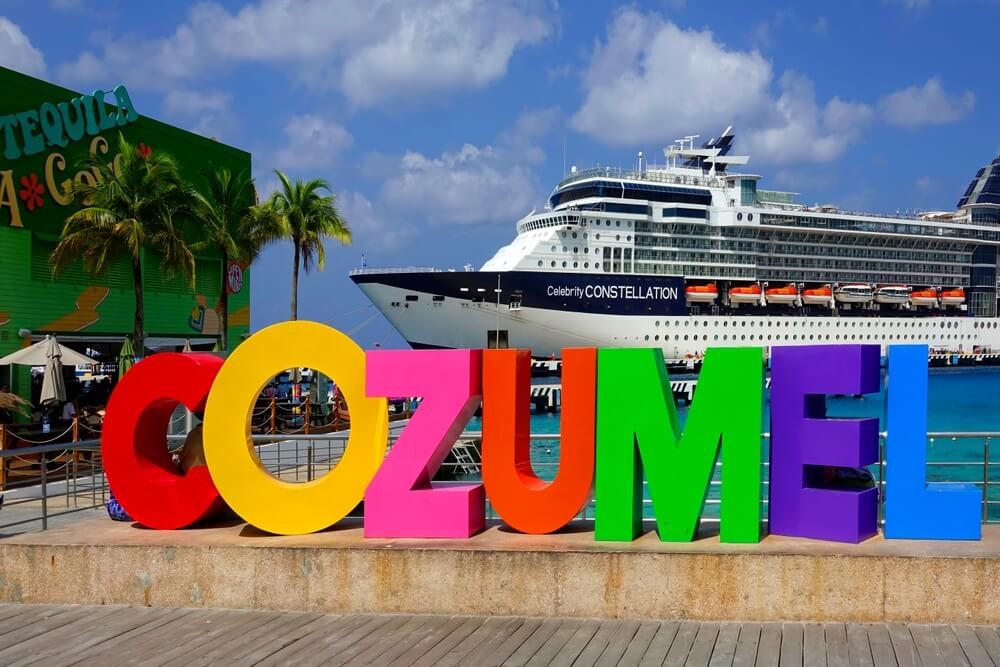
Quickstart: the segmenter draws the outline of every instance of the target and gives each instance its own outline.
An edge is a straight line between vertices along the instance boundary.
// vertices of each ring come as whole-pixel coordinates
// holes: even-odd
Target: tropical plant
[[[30,413],[31,407],[31,403],[19,396],[9,392],[0,391],[0,409],[12,413],[18,413],[26,416]]]
[[[267,205],[282,218],[287,238],[291,239],[294,249],[291,294],[291,320],[297,320],[298,282],[300,267],[308,273],[314,265],[321,271],[325,266],[325,250],[323,238],[332,238],[344,245],[350,244],[352,236],[347,221],[340,216],[336,206],[336,198],[334,194],[323,195],[322,191],[330,191],[328,183],[321,179],[291,181],[283,172],[275,171],[281,182],[281,190],[273,194]]]
[[[54,274],[58,275],[79,259],[91,275],[102,275],[117,259],[126,258],[130,262],[135,301],[133,326],[136,351],[141,356],[144,350],[143,248],[154,247],[161,257],[161,268],[168,277],[180,275],[193,286],[195,259],[177,222],[191,213],[192,191],[180,177],[178,165],[174,158],[164,153],[151,151],[145,146],[136,147],[119,134],[118,144],[119,156],[110,165],[97,155],[89,155],[82,165],[94,175],[93,179],[74,180],[68,193],[81,208],[67,218],[59,242],[50,258]]]
[[[269,206],[255,206],[256,197],[253,182],[246,171],[232,172],[226,167],[203,174],[207,184],[207,193],[197,193],[194,220],[200,229],[201,240],[191,246],[195,253],[212,247],[221,254],[223,277],[219,299],[221,310],[221,349],[228,350],[229,284],[225,277],[230,261],[246,266],[252,263],[265,245],[272,241],[287,236],[283,219]]]

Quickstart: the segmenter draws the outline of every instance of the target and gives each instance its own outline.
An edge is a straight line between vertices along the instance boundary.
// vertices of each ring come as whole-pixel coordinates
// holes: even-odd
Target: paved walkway
[[[232,664],[295,665],[749,665],[983,665],[1000,664],[1000,638],[995,627],[885,624],[719,623],[442,616],[373,615],[336,616],[310,613],[96,606],[0,605],[0,664],[107,665],[111,664],[188,665]]]

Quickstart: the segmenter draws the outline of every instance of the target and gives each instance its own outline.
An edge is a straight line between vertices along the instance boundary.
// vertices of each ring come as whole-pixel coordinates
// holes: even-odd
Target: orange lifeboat
[[[799,294],[797,287],[791,283],[783,287],[769,288],[765,290],[766,302],[778,304],[786,304],[793,305],[798,299]]]
[[[938,304],[938,295],[936,290],[932,289],[923,289],[919,290],[913,290],[910,295],[911,303],[917,307],[936,307]]]
[[[718,297],[718,289],[715,283],[710,283],[703,285],[690,285],[685,288],[685,294],[686,300],[690,303],[714,303]]]
[[[965,301],[965,293],[963,288],[959,287],[958,288],[946,290],[942,290],[941,295],[941,303],[945,306],[957,306],[962,305]]]
[[[743,303],[759,303],[762,292],[760,285],[754,283],[754,285],[739,287],[733,287],[728,290],[730,303],[736,304]]]
[[[820,305],[829,305],[833,294],[832,289],[828,286],[805,289],[802,294],[802,299],[805,304]]]

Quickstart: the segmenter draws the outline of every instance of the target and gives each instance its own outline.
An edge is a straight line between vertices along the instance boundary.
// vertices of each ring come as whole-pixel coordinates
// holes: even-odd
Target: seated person
[[[204,456],[204,451],[202,433],[202,424],[199,424],[189,432],[180,452],[173,455],[173,459],[180,472],[184,473],[197,466],[202,466],[207,465]]]

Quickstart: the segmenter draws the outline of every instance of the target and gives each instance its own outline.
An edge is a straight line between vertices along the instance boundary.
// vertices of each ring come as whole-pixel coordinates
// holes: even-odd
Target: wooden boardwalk
[[[234,664],[245,665],[729,665],[877,666],[888,665],[1000,665],[1000,638],[995,627],[887,624],[690,622],[491,617],[380,615],[337,616],[311,613],[98,606],[0,605],[0,664],[111,665],[115,664],[186,665]]]

